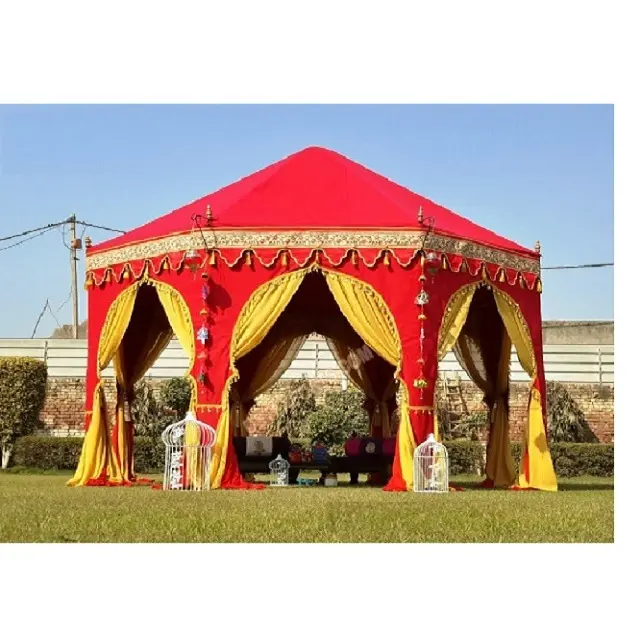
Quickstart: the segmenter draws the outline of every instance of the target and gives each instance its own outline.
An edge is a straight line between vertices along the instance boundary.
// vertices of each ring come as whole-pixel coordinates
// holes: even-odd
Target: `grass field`
[[[262,491],[217,491],[198,494],[156,491],[144,486],[125,488],[66,488],[67,474],[40,475],[0,473],[0,542],[613,542],[614,501],[613,478],[579,478],[562,481],[559,493],[495,491],[473,489],[478,478],[455,478],[467,490],[443,495],[391,494],[366,486],[327,488],[275,488]]]

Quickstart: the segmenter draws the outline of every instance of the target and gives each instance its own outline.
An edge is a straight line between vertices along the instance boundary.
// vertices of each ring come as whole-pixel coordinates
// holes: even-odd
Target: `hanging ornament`
[[[424,313],[420,313],[418,317],[419,320],[422,321],[426,320],[426,315]]]
[[[202,300],[207,301],[210,293],[210,289],[208,285],[204,283],[201,289],[201,294]]]
[[[287,267],[288,265],[288,254],[286,251],[281,254],[281,264],[282,266]]]
[[[209,264],[211,266],[215,266],[217,262],[216,257],[216,253],[213,249],[210,253]]]
[[[107,270],[105,275],[104,282],[109,283],[111,282],[111,271],[109,270]]]
[[[389,252],[387,251],[384,252],[383,262],[385,266],[389,266],[390,265]]]
[[[440,255],[433,251],[429,251],[425,256],[425,265],[431,276],[432,283],[441,265],[441,260]]]
[[[209,329],[204,324],[199,330],[197,334],[197,340],[204,346],[207,342],[209,339]]]
[[[252,260],[251,251],[247,251],[245,255],[245,263],[247,266],[251,266],[252,264]]]
[[[204,366],[201,366],[201,367],[198,374],[198,381],[202,384],[204,384],[206,380],[206,370]]]
[[[351,251],[351,263],[352,265],[356,265],[358,256],[356,248]]]
[[[126,266],[125,266],[122,273],[122,279],[129,279],[130,277],[129,268]]]
[[[87,274],[87,277],[85,283],[85,288],[87,288],[87,289],[93,286],[94,284],[93,274]]]
[[[208,309],[203,307],[200,311],[200,315],[204,317],[205,317],[209,315],[209,311]]]
[[[537,282],[537,291],[538,293],[542,293],[542,284],[540,279],[538,279]]]
[[[427,387],[428,383],[426,379],[420,374],[413,382],[414,387],[418,389],[423,389]]]
[[[415,300],[415,303],[420,306],[423,306],[429,303],[429,295],[423,288],[418,295]]]
[[[200,263],[200,257],[197,251],[192,247],[185,253],[184,258],[184,263],[193,274],[197,269]]]

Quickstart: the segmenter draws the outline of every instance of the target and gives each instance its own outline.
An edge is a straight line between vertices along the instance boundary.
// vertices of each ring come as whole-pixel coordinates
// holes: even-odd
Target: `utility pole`
[[[78,310],[78,292],[77,269],[77,250],[82,247],[82,240],[76,237],[76,217],[73,213],[68,220],[70,224],[70,256],[71,266],[72,288],[73,322],[73,339],[78,339],[78,327],[79,323]]]

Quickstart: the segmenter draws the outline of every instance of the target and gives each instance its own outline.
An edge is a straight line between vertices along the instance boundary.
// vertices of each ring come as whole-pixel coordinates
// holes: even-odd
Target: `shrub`
[[[308,415],[305,426],[305,430],[312,443],[323,443],[333,455],[341,455],[344,451],[344,443],[352,432],[362,435],[368,434],[368,416],[362,405],[366,396],[356,388],[349,388],[343,391],[327,393],[324,404]]]
[[[307,417],[316,410],[316,400],[308,380],[303,378],[299,380],[293,381],[289,385],[283,401],[278,404],[277,415],[266,432],[270,435],[277,435],[286,431],[290,438],[305,438],[304,430]]]
[[[13,466],[18,467],[45,469],[57,469],[76,470],[83,443],[83,438],[77,437],[27,436],[20,438],[16,441],[12,458]],[[134,442],[134,462],[136,473],[147,473],[162,470],[164,466],[164,446],[159,439],[148,437],[135,437]]]
[[[597,438],[591,430],[584,414],[565,386],[558,382],[552,381],[547,383],[547,399],[548,433],[550,442],[571,442],[576,443],[597,442]]]
[[[583,475],[598,476],[614,476],[614,446],[609,444],[591,443],[557,443],[551,445],[551,452],[557,476],[570,477]]]
[[[165,450],[164,444],[157,438],[139,436],[134,439],[134,469],[136,474],[145,473],[161,472],[164,468]]]
[[[480,474],[484,473],[484,445],[478,442],[461,440],[459,441],[445,442],[449,457],[449,474],[454,475]]]
[[[14,466],[45,469],[68,469],[72,470],[76,468],[83,444],[83,438],[79,437],[26,436],[18,439],[15,444],[12,462]]]
[[[135,435],[154,437],[159,437],[167,417],[163,412],[156,400],[154,392],[147,380],[143,379],[134,386],[134,398],[131,404],[131,412],[134,425]]]
[[[2,451],[2,468],[7,468],[16,438],[30,434],[42,425],[38,417],[44,406],[46,396],[47,368],[45,363],[35,359],[18,357],[0,357],[0,447]]]
[[[159,405],[166,411],[171,412],[173,417],[177,420],[183,419],[189,410],[192,396],[192,385],[190,379],[177,377],[162,382],[159,388]]]

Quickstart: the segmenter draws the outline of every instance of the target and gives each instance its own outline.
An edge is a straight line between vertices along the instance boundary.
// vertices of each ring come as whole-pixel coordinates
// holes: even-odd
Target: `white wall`
[[[565,382],[614,384],[614,345],[544,345],[545,368],[547,379]],[[81,378],[85,377],[87,354],[85,340],[8,340],[0,340],[0,356],[30,356],[46,361],[49,377],[62,377]],[[304,375],[310,378],[344,378],[324,339],[311,337],[305,344],[290,368],[283,374],[283,378],[294,379]],[[156,378],[165,378],[183,375],[189,361],[177,342],[173,340],[147,375]],[[440,365],[441,374],[451,377],[459,376],[463,380],[468,379],[453,354],[449,353]],[[528,377],[521,368],[516,356],[512,354],[511,381],[527,381]],[[113,369],[107,368],[106,377],[113,377]]]

